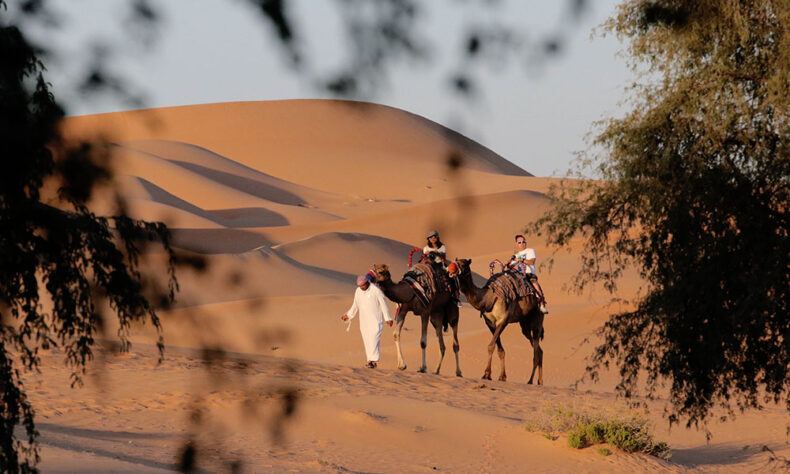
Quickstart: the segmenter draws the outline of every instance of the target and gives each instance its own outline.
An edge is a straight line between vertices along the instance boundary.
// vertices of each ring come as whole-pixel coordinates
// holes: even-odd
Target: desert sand
[[[573,384],[582,377],[595,331],[617,307],[609,306],[610,296],[594,289],[581,295],[563,290],[578,267],[579,252],[557,253],[552,268],[539,272],[552,308],[544,323],[544,386],[527,385],[533,351],[516,326],[504,331],[508,382],[481,381],[490,334],[475,310],[463,302],[459,327],[461,377],[455,377],[452,350],[448,349],[440,376],[430,373],[440,359],[435,334],[428,330],[428,374],[419,373],[419,318],[409,314],[401,342],[408,369],[398,371],[391,329],[385,327],[379,369],[363,369],[365,358],[356,321],[348,332],[339,318],[351,304],[355,276],[376,263],[390,264],[395,281],[407,270],[409,249],[424,245],[426,232],[438,229],[451,257],[471,258],[478,285],[488,276],[488,262],[513,254],[513,236],[552,203],[544,194],[554,179],[536,177],[488,149],[440,125],[404,111],[376,105],[318,100],[210,104],[68,118],[63,131],[73,139],[110,140],[116,183],[133,217],[167,222],[178,248],[206,257],[208,271],[179,273],[182,290],[175,307],[161,313],[166,351],[161,365],[154,345],[157,336],[150,327],[135,328],[131,353],[117,354],[113,349],[111,327],[81,387],[73,388],[57,349],[44,354],[42,373],[25,378],[41,433],[42,472],[166,472],[174,469],[187,441],[195,443],[198,466],[208,472],[322,471],[327,472],[530,472],[762,471],[775,466],[764,446],[789,459],[786,411],[779,407],[740,414],[733,422],[711,422],[709,443],[702,430],[669,427],[662,411],[666,400],[647,401],[648,410],[637,410],[651,421],[655,438],[670,443],[670,460],[616,451],[605,457],[594,448],[573,450],[562,435],[550,439],[525,427],[553,408],[624,414],[636,410],[615,395],[616,374],[604,373],[599,383]],[[642,284],[634,273],[624,280],[618,296],[631,297]],[[527,237],[542,262],[552,253],[537,237]],[[99,194],[93,204],[98,212],[111,212],[114,206]],[[153,268],[161,268],[161,255],[150,256]],[[521,162],[529,163],[530,149],[526,143]]]

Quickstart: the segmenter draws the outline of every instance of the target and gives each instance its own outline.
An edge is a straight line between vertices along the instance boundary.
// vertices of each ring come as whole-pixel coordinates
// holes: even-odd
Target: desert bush
[[[576,431],[574,431],[568,434],[568,444],[572,447],[578,449],[585,447],[585,443],[586,441],[583,434]]]
[[[559,433],[567,433],[568,443],[571,448],[580,449],[597,444],[606,443],[613,447],[625,452],[632,453],[637,452],[651,455],[662,458],[667,458],[669,454],[669,445],[664,442],[656,442],[650,434],[647,420],[642,417],[632,414],[604,413],[597,412],[593,415],[585,411],[547,406],[536,418],[528,421],[526,427],[527,431],[543,431],[548,435]]]

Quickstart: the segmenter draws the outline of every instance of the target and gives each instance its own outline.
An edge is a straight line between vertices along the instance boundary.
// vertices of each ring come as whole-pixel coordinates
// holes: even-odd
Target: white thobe
[[[379,348],[380,344],[380,339],[383,328],[383,322],[392,320],[384,294],[376,285],[370,284],[367,290],[363,290],[358,287],[355,292],[353,304],[346,314],[349,318],[349,321],[359,315],[360,328],[368,361],[378,361],[380,358]]]

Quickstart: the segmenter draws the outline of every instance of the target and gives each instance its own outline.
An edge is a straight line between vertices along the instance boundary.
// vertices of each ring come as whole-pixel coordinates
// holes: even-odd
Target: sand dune
[[[256,230],[274,242],[285,242],[301,239],[333,229],[349,232],[359,232],[386,237],[404,242],[413,242],[414,246],[424,246],[426,233],[432,229],[437,229],[446,243],[450,257],[479,255],[485,251],[500,249],[503,258],[513,253],[513,235],[523,231],[524,226],[530,219],[540,216],[550,203],[544,195],[533,191],[521,190],[474,196],[461,196],[374,215],[344,220],[329,224],[319,224]]]
[[[173,246],[203,254],[237,254],[247,252],[271,243],[268,239],[259,234],[243,230],[223,228],[218,229],[204,228],[193,229],[186,228],[182,229],[170,229],[173,237]]]
[[[264,225],[280,225],[331,220],[337,219],[336,216],[309,207],[304,199],[286,190],[268,183],[261,182],[188,163],[180,162],[147,152],[117,146],[112,157],[116,173],[137,177],[140,184],[151,200],[199,214],[201,210],[244,208],[268,209],[271,213],[271,221],[264,221]],[[316,193],[315,200],[321,200],[320,193]],[[196,155],[206,154],[197,149]]]
[[[282,180],[242,165],[209,150],[192,144],[165,140],[133,140],[120,143],[119,147],[150,154],[230,187],[272,202],[295,206],[304,205],[338,198],[334,194],[322,192]]]
[[[309,262],[314,265],[326,268],[333,268],[353,274],[361,274],[365,260],[370,264],[382,262],[393,262],[393,269],[396,273],[405,271],[407,263],[403,256],[408,255],[412,247],[404,243],[379,236],[355,233],[347,233],[331,232],[313,236],[306,239],[282,244],[273,247],[279,251],[301,262]]]
[[[311,222],[333,220],[338,218],[299,207],[292,207],[269,203],[265,203],[265,207],[249,207],[206,210],[187,201],[142,178],[135,178],[138,182],[140,187],[147,195],[147,199],[154,203],[181,211],[225,227],[243,228],[256,227],[272,227]],[[160,218],[155,214],[147,215],[143,214],[139,216],[151,220],[161,220],[165,222],[171,227],[177,228],[184,227],[194,227],[201,228],[201,225],[180,225],[169,221],[166,213]],[[140,201],[146,198],[136,198]]]
[[[409,249],[423,246],[428,230],[438,229],[451,257],[470,257],[480,285],[493,259],[507,259],[513,252],[513,236],[552,204],[544,193],[556,179],[534,177],[497,154],[434,122],[390,107],[322,100],[214,104],[68,118],[63,129],[73,138],[102,136],[112,143],[120,191],[134,217],[169,222],[175,247],[201,254],[209,265],[205,271],[183,271],[178,275],[182,290],[177,305],[161,314],[168,351],[164,364],[157,365],[153,345],[159,336],[149,327],[134,328],[134,352],[119,356],[99,350],[85,390],[71,390],[58,350],[44,354],[44,373],[26,378],[41,424],[44,472],[78,470],[144,472],[172,471],[177,454],[191,435],[201,444],[201,468],[226,471],[233,460],[242,460],[245,471],[417,472],[442,470],[457,472],[600,472],[759,471],[771,467],[763,444],[781,456],[790,457],[785,431],[786,412],[779,407],[742,415],[733,423],[712,423],[713,443],[708,445],[703,432],[669,427],[661,412],[665,400],[646,401],[657,438],[671,443],[671,461],[618,452],[602,457],[595,448],[572,450],[562,436],[554,440],[526,430],[525,425],[550,407],[624,413],[630,409],[613,394],[618,374],[603,373],[599,383],[570,388],[583,374],[596,330],[617,307],[605,292],[570,294],[561,289],[570,281],[583,255],[577,250],[556,255],[552,271],[539,271],[552,311],[544,320],[544,386],[527,386],[534,350],[515,325],[502,333],[508,382],[480,382],[491,335],[476,310],[464,303],[460,309],[459,333],[461,378],[454,377],[455,361],[449,344],[440,375],[416,374],[421,355],[419,318],[409,315],[401,339],[408,370],[398,372],[391,330],[384,330],[381,366],[376,370],[362,369],[364,355],[356,321],[348,332],[339,317],[350,307],[355,277],[375,263],[389,263],[396,278],[407,268]],[[634,271],[625,277],[618,297],[632,297],[643,283]],[[440,362],[436,333],[428,331],[427,364],[431,370]],[[281,425],[285,392],[299,400],[294,417]],[[543,264],[551,254],[539,238],[527,236]],[[164,276],[163,255],[155,255],[154,275]],[[112,209],[106,194],[100,195],[97,209]]]
[[[522,180],[530,174],[493,152],[438,124],[404,111],[383,106],[331,100],[303,100],[295,101],[243,102],[177,107],[69,118],[64,127],[68,135],[76,137],[94,137],[99,131],[117,143],[145,140],[163,140],[181,142],[209,150],[236,163],[283,180],[311,188],[346,195],[359,201],[408,199],[412,201],[431,199],[445,187],[448,170],[455,169],[464,173],[492,175],[511,180]],[[450,168],[447,158],[461,156],[459,168]]]
[[[177,275],[181,289],[175,307],[188,307],[263,298],[343,294],[353,291],[355,275],[298,261],[266,246],[258,247],[230,254],[217,254],[201,255],[206,268],[193,269],[183,268]],[[175,244],[184,240],[183,232],[193,232],[188,238],[195,241],[230,240],[239,241],[239,245],[247,243],[237,234],[243,232],[230,229],[174,230]],[[166,274],[164,255],[157,255],[152,264],[153,277],[164,278]]]
[[[186,228],[205,229],[215,229],[224,228],[224,220],[215,218],[211,213],[177,199],[168,204],[152,200],[135,198],[127,198],[125,202],[130,217],[152,221],[158,221],[166,223],[170,229]],[[274,219],[268,219],[266,223],[270,222]]]

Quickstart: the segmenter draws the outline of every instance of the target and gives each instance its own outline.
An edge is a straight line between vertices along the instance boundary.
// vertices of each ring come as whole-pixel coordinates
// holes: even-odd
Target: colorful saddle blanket
[[[491,288],[496,296],[507,304],[530,295],[535,295],[535,291],[531,284],[527,282],[525,276],[519,273],[513,272],[504,272],[493,275],[486,284],[487,287]]]
[[[437,292],[437,288],[442,288],[442,283],[436,280],[441,276],[437,272],[431,265],[424,263],[417,263],[410,268],[404,276],[404,280],[408,281],[424,304],[428,305]]]

